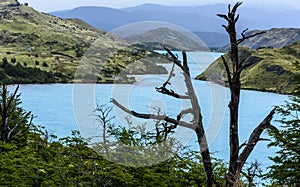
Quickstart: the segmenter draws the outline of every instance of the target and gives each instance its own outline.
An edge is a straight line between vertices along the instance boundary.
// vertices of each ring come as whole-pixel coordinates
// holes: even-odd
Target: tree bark
[[[235,15],[238,8],[242,3],[238,1],[231,10],[230,4],[228,7],[228,15],[219,14],[217,15],[227,21],[227,26],[223,25],[227,32],[230,38],[230,58],[232,66],[232,70],[230,70],[228,63],[222,55],[222,58],[226,72],[230,90],[231,96],[229,104],[230,114],[230,126],[229,124],[230,132],[229,136],[230,156],[228,172],[226,175],[226,186],[236,186],[239,180],[242,169],[248,157],[252,151],[255,145],[259,140],[261,134],[265,128],[271,127],[270,122],[274,113],[274,109],[266,118],[252,133],[249,139],[250,144],[248,144],[240,156],[239,153],[240,149],[239,140],[238,121],[241,84],[240,79],[241,73],[244,68],[243,63],[239,61],[239,52],[238,45],[245,40],[266,32],[263,31],[249,36],[245,36],[245,32],[249,29],[244,30],[241,35],[242,35],[242,39],[237,39],[236,32],[236,23],[239,19],[239,15]]]
[[[175,55],[168,49],[165,49],[168,53],[173,59],[174,64],[179,67],[182,71],[184,76],[184,80],[187,91],[186,95],[181,95],[176,93],[172,90],[166,88],[168,84],[170,84],[171,77],[173,76],[174,66],[171,71],[169,77],[164,84],[160,87],[156,88],[157,91],[163,94],[165,94],[178,99],[186,99],[190,100],[192,107],[188,109],[183,110],[178,114],[176,119],[170,117],[165,115],[151,114],[143,114],[132,111],[123,106],[114,99],[111,100],[112,103],[124,111],[134,116],[139,118],[150,119],[162,120],[175,125],[171,128],[176,129],[177,125],[185,127],[194,130],[197,136],[197,140],[200,148],[200,152],[202,160],[204,167],[204,171],[206,175],[206,182],[209,187],[216,185],[215,179],[214,177],[211,159],[207,141],[204,129],[201,111],[200,105],[197,97],[191,80],[190,73],[187,61],[187,57],[186,52],[182,51],[183,58],[183,62],[179,61]],[[181,118],[186,114],[191,114],[193,117],[193,122],[189,123],[182,121]]]

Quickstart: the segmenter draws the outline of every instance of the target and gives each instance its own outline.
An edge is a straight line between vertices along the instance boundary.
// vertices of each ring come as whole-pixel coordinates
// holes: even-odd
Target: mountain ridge
[[[193,7],[179,6],[164,6],[155,4],[138,6],[119,9],[111,8],[115,13],[118,12],[121,16],[115,17],[107,11],[105,15],[101,14],[101,7],[97,12],[96,8],[94,12],[86,11],[85,15],[91,14],[99,17],[104,16],[110,17],[113,19],[108,19],[102,22],[91,18],[84,20],[96,27],[100,27],[108,31],[120,26],[131,23],[141,21],[164,21],[182,26],[193,32],[203,31],[208,32],[219,32],[224,33],[224,29],[220,27],[222,24],[222,20],[217,17],[216,14],[227,12],[227,5],[223,4],[206,5]],[[300,11],[296,9],[271,9],[265,10],[265,7],[260,8],[244,7],[239,10],[241,19],[237,27],[239,31],[243,31],[246,27],[250,29],[266,30],[275,27],[293,27],[300,28],[300,24],[294,21],[295,17],[300,14]],[[56,11],[49,13],[62,17],[84,17],[84,15],[73,12],[70,14],[67,12]],[[115,23],[110,26],[109,22]],[[154,5],[155,10],[152,9]]]
[[[169,28],[156,28],[158,29],[153,29],[141,34],[136,34],[129,36],[125,38],[124,39],[131,44],[141,44],[147,47],[152,50],[164,50],[165,46],[171,50],[188,51],[208,51],[207,45],[197,38],[197,36],[187,32],[173,30]]]

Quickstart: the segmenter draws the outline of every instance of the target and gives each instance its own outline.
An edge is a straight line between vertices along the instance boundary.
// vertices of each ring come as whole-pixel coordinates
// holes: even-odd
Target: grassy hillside
[[[3,58],[0,71],[2,75],[1,82],[14,83],[72,82],[78,66],[86,55],[86,52],[92,48],[97,47],[97,53],[92,54],[97,58],[98,63],[106,64],[111,61],[118,61],[118,63],[111,64],[111,69],[116,69],[118,64],[125,66],[132,53],[122,53],[124,57],[112,60],[120,50],[128,46],[126,42],[115,36],[108,34],[104,31],[95,28],[78,19],[62,19],[43,13],[36,11],[30,7],[22,5],[14,0],[5,0],[0,2],[0,63]],[[101,74],[102,79],[98,79],[99,82],[111,82],[112,75],[107,74],[105,75]],[[11,73],[17,71],[25,71],[32,72],[25,76],[19,76],[23,73]],[[88,74],[95,73],[94,76],[99,76],[99,72],[83,72],[82,78]],[[33,76],[28,75],[41,75],[40,79],[31,80]],[[87,80],[83,79],[78,81],[84,82]],[[12,72],[6,69],[14,69]],[[7,62],[9,66],[3,64]],[[46,76],[50,79],[42,78]],[[145,72],[149,71],[145,68]]]
[[[248,48],[240,48],[240,59],[246,64],[251,65],[243,71],[241,78],[242,88],[247,89],[251,89],[264,91],[268,91],[287,94],[292,93],[294,89],[298,86],[295,82],[295,76],[299,76],[300,72],[295,69],[295,64],[299,64],[300,60],[300,41],[291,45],[278,49],[265,48],[261,48],[256,50],[252,50]],[[219,84],[226,85],[225,69],[221,59],[217,59],[211,66],[209,66],[207,70],[197,77],[197,79],[207,80],[215,82]],[[228,53],[224,55],[226,59],[229,60],[229,55]]]

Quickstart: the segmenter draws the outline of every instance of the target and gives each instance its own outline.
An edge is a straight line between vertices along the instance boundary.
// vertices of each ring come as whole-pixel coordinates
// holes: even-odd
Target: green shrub
[[[16,58],[14,57],[11,58],[11,63],[16,63]]]
[[[45,62],[43,62],[42,66],[45,67],[49,67],[47,63]]]

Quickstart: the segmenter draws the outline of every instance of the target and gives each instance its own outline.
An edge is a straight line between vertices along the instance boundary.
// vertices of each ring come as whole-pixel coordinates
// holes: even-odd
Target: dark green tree
[[[299,166],[300,160],[300,106],[300,87],[296,90],[294,96],[290,97],[290,100],[286,102],[286,104],[282,106],[277,108],[277,112],[283,117],[278,121],[281,125],[279,130],[274,129],[269,132],[274,137],[274,141],[269,144],[269,146],[276,146],[280,148],[275,157],[270,158],[274,163],[270,168],[271,170],[267,176],[272,179],[274,184],[293,186],[300,186],[300,168]],[[300,71],[300,65],[296,61],[295,66]],[[296,77],[296,83],[300,83],[300,76]]]
[[[273,130],[269,133],[276,139],[268,146],[275,146],[279,147],[279,151],[277,151],[276,156],[270,158],[275,164],[271,166],[271,170],[267,177],[273,179],[275,184],[294,186],[300,186],[300,169],[299,165],[300,161],[300,120],[299,116],[300,108],[300,97],[295,96],[283,106],[277,109],[277,112],[283,117],[279,121],[281,124],[281,128],[278,130]]]
[[[28,131],[32,123],[33,116],[30,112],[26,112],[20,105],[21,103],[20,98],[20,94],[17,93],[19,88],[19,85],[11,95],[8,90],[6,85],[3,84],[1,89],[0,92],[0,120],[1,128],[0,137],[0,141],[7,142],[11,141],[14,138],[19,135]]]

